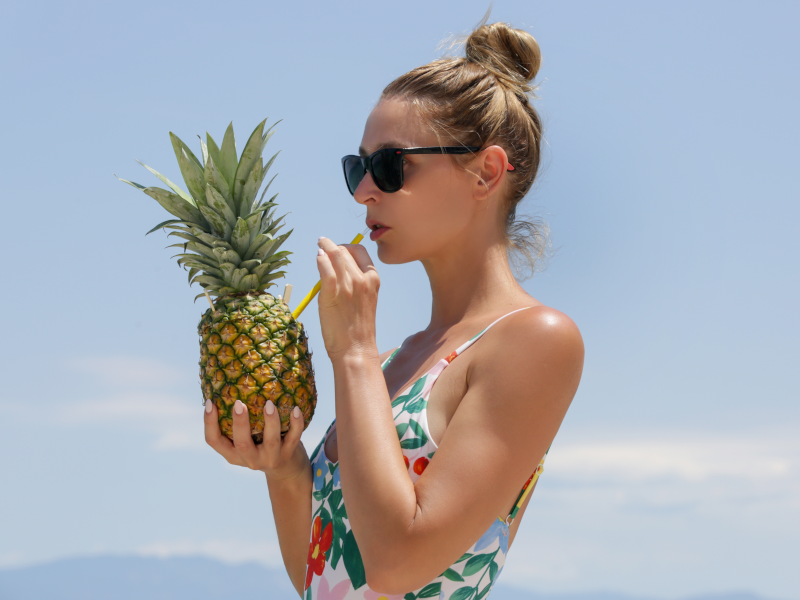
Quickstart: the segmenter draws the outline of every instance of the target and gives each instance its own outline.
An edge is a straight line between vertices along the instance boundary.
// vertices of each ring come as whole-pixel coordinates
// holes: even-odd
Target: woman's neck
[[[480,317],[486,313],[530,304],[531,298],[521,287],[511,272],[504,243],[499,241],[486,245],[472,243],[422,261],[429,278],[432,292],[432,305],[431,320],[427,329],[431,332],[449,328],[458,323]]]

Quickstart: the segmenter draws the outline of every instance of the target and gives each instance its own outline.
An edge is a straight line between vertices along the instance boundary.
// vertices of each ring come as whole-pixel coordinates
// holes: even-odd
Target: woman
[[[266,403],[264,444],[253,446],[245,405],[236,402],[233,445],[219,433],[214,403],[206,403],[206,441],[231,463],[265,471],[284,563],[294,586],[306,600],[441,598],[451,600],[481,600],[496,580],[526,509],[533,480],[578,387],[583,363],[583,342],[570,318],[530,297],[515,280],[509,265],[509,251],[533,259],[545,239],[532,222],[515,221],[515,208],[533,184],[540,160],[541,122],[527,98],[540,63],[539,45],[528,33],[497,23],[478,27],[466,42],[466,57],[437,60],[402,76],[388,86],[367,121],[359,155],[343,158],[346,182],[356,201],[364,206],[380,260],[391,265],[421,260],[430,279],[433,300],[430,326],[406,339],[399,348],[379,354],[374,338],[379,277],[365,248],[320,238],[317,262],[322,281],[319,310],[325,346],[335,373],[336,419],[310,458],[299,440],[304,422],[296,408],[283,441],[275,406]]]

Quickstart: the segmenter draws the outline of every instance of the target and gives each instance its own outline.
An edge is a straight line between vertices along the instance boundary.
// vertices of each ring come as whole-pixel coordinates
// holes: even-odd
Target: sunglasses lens
[[[384,149],[375,153],[372,158],[372,175],[377,186],[383,191],[389,193],[395,192],[401,189],[403,183],[402,156],[397,150],[389,149]]]
[[[349,191],[353,194],[364,177],[365,173],[361,158],[356,156],[347,156],[343,161],[344,172]]]

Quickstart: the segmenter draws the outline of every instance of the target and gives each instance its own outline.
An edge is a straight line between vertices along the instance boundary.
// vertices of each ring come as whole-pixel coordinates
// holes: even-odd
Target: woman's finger
[[[280,417],[274,404],[271,400],[267,400],[264,409],[264,422],[263,443],[257,448],[260,456],[259,465],[266,468],[275,468],[279,462],[281,447],[281,428]]]
[[[303,415],[299,407],[295,406],[292,410],[290,418],[290,426],[289,431],[285,434],[281,450],[281,461],[289,461],[293,455],[296,447],[301,437],[304,427],[304,422]]]
[[[233,442],[236,451],[241,457],[245,465],[251,468],[257,468],[257,454],[255,443],[253,442],[248,407],[238,399],[234,404],[232,412]]]
[[[349,283],[353,276],[361,273],[358,267],[349,252],[341,246],[335,244],[327,238],[321,237],[318,242],[320,247],[326,254],[336,274],[337,280],[337,284],[340,288],[349,289]]]
[[[243,466],[242,460],[236,451],[233,444],[221,431],[219,427],[218,416],[218,412],[214,403],[210,400],[206,400],[204,412],[204,421],[205,437],[206,441],[214,450],[220,454],[231,464]]]
[[[317,263],[320,276],[321,289],[320,290],[320,297],[330,299],[335,298],[339,292],[337,274],[327,253],[323,251],[317,257]]]
[[[348,250],[358,268],[364,273],[376,269],[367,249],[362,244],[343,244],[342,247]]]

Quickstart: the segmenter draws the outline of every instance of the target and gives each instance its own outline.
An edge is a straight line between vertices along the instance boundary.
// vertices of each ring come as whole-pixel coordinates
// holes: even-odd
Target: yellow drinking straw
[[[321,280],[316,283],[316,284],[292,313],[293,316],[296,320],[310,302],[319,292],[321,288]],[[363,234],[359,233],[350,244],[357,244],[364,238]]]

